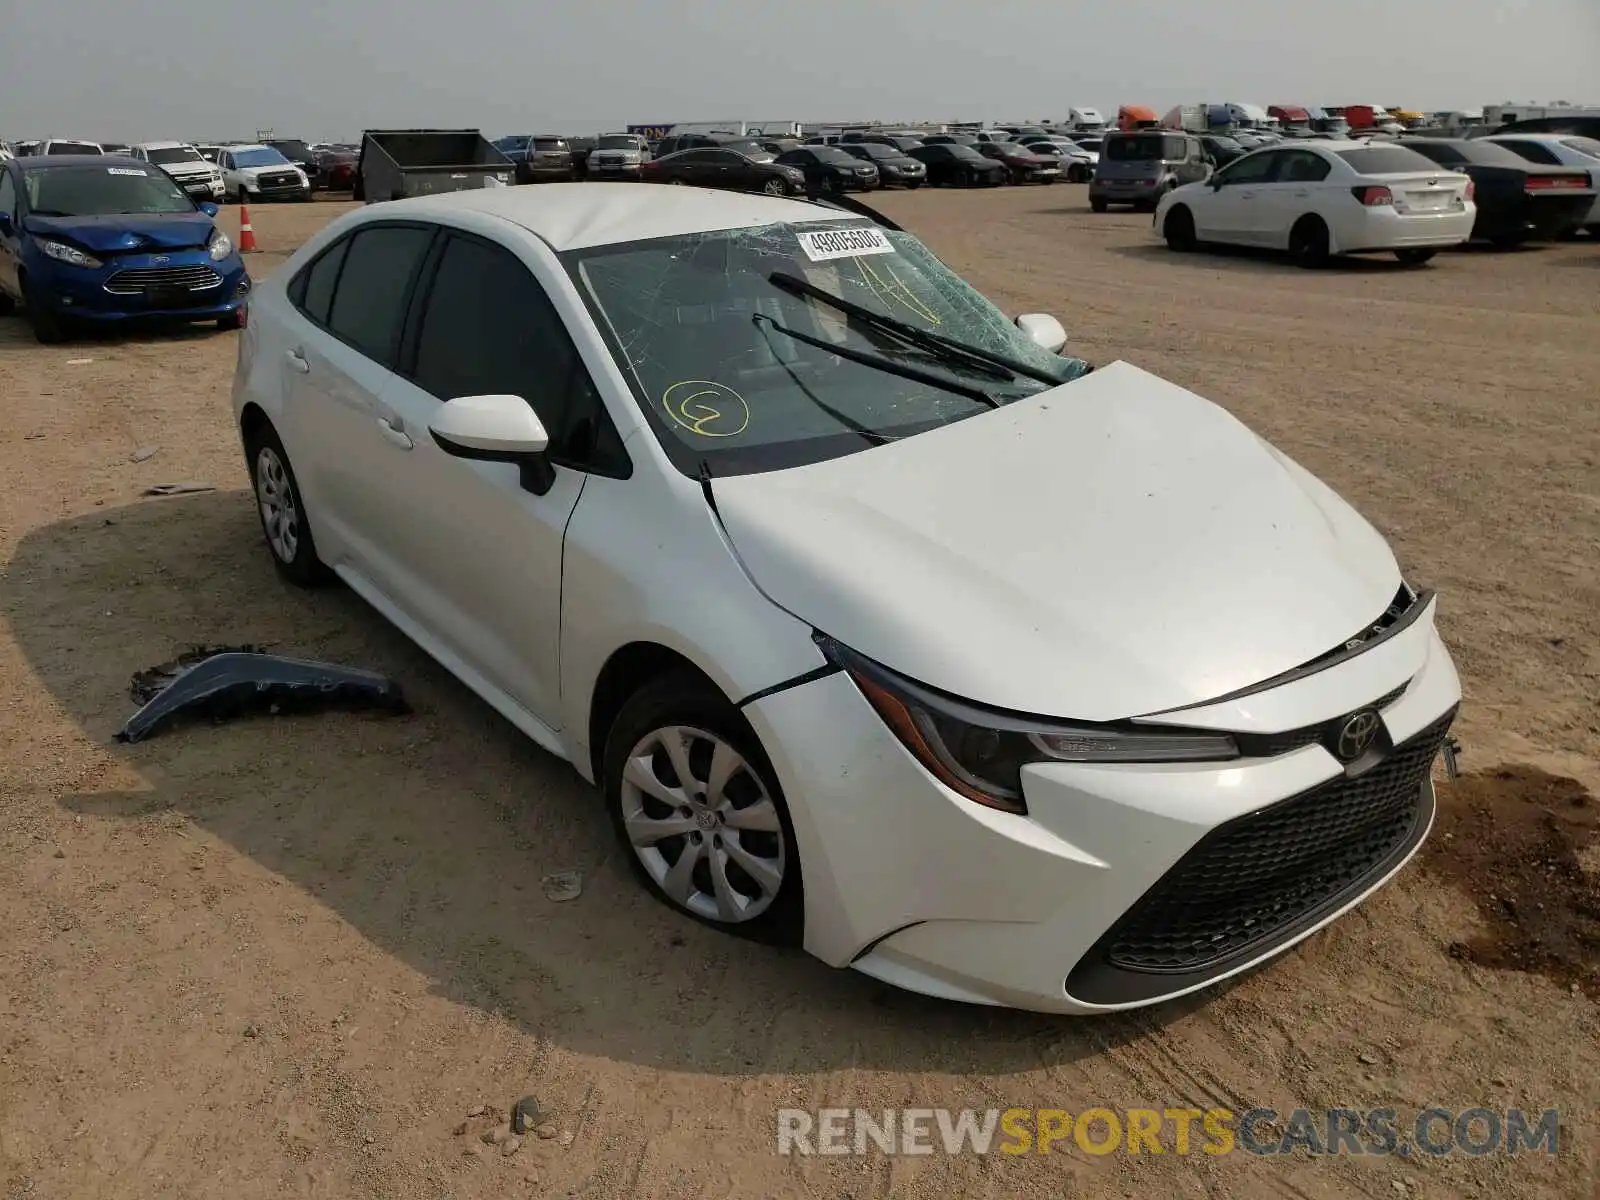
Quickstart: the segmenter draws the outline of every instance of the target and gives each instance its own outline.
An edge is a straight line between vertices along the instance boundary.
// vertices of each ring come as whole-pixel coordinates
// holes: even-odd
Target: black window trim
[[[373,229],[408,228],[423,230],[431,237],[407,283],[400,328],[388,352],[388,361],[379,360],[341,336],[328,324],[317,321],[297,303],[296,310],[317,328],[364,358],[385,369],[398,374],[399,354],[408,316],[415,299],[419,277],[440,239],[441,226],[425,221],[385,219],[361,223],[325,248],[302,270],[308,277],[312,266],[341,244],[346,244],[345,257],[335,278],[328,314],[330,323],[348,262],[348,246],[362,233]],[[298,273],[289,286],[294,287],[300,278]]]
[[[616,441],[619,461],[612,465],[587,462],[554,453],[546,454],[549,463],[588,475],[623,480],[631,478],[634,468],[623,437],[602,396],[600,386],[544,284],[509,247],[488,237],[453,226],[434,226],[437,234],[422,259],[418,273],[412,281],[395,364],[387,368],[410,384],[430,395],[416,379],[415,370],[423,313],[449,243],[453,238],[475,243],[492,251],[508,255],[524,269],[546,300],[556,324],[570,345],[575,362],[588,378],[590,391],[603,419],[610,424]]]

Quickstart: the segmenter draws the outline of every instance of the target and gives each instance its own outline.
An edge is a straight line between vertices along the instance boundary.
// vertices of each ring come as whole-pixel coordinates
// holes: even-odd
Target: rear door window
[[[327,324],[330,331],[358,351],[385,366],[393,365],[413,279],[435,232],[431,228],[415,226],[377,226],[362,229],[352,236],[339,276]]]
[[[1544,165],[1561,165],[1561,159],[1543,143],[1521,140],[1500,139],[1500,144],[1529,161]]]
[[[291,299],[307,316],[319,325],[327,327],[334,290],[350,239],[344,238],[325,251],[300,273],[290,288]]]
[[[1403,146],[1370,146],[1359,149],[1334,151],[1360,175],[1406,174],[1432,170],[1436,164],[1416,151]]]

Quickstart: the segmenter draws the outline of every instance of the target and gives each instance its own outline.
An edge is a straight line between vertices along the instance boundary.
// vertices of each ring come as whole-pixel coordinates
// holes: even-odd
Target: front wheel
[[[765,194],[775,196],[784,196],[788,195],[789,191],[788,187],[784,181],[774,178],[767,181],[763,186],[762,190]]]
[[[800,862],[787,807],[767,757],[754,733],[729,701],[694,673],[686,672],[665,676],[641,688],[623,707],[606,738],[601,777],[604,798],[616,833],[645,886],[666,905],[720,930],[764,941],[791,944],[798,941],[803,923]]]
[[[1426,264],[1434,258],[1437,251],[1432,249],[1406,248],[1394,251],[1395,257],[1402,264],[1410,266],[1418,266]]]
[[[910,181],[905,183],[906,190],[914,191],[922,186],[922,181]]]
[[[1103,199],[1091,198],[1090,203],[1091,210],[1095,213],[1105,213],[1108,209],[1108,203]]]
[[[24,303],[32,331],[37,342],[44,345],[58,344],[66,340],[68,332],[65,322],[59,315],[47,309],[30,294],[30,290],[25,282],[23,288]]]
[[[1188,208],[1180,204],[1169,211],[1163,225],[1163,230],[1166,242],[1169,248],[1177,252],[1188,252],[1194,250],[1197,243],[1195,226],[1191,212]]]

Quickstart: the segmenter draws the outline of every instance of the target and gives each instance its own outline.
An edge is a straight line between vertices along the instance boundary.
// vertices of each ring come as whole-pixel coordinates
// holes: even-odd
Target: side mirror
[[[554,483],[554,470],[545,456],[549,441],[547,432],[529,404],[521,397],[513,395],[479,395],[458,397],[444,403],[428,425],[435,443],[446,453],[466,460],[515,463],[521,471],[521,485],[532,494],[544,495]]]
[[[1016,326],[1033,340],[1036,344],[1052,353],[1057,353],[1064,347],[1068,339],[1068,335],[1058,319],[1048,314],[1035,313],[1018,315],[1015,322]]]
[[[218,205],[208,201],[200,203],[198,207],[201,212],[207,216],[213,218],[219,215],[220,210]]]

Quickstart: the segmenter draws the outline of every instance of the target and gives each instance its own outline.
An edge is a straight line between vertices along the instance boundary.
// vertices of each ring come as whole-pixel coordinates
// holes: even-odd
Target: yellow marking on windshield
[[[941,324],[939,317],[911,291],[890,266],[884,265],[882,269],[890,277],[888,282],[878,273],[878,268],[870,263],[866,257],[857,257],[855,261],[866,285],[887,302],[898,305],[934,327]]]
[[[698,436],[716,438],[737,436],[747,430],[750,420],[750,409],[744,398],[728,386],[714,381],[690,380],[674,383],[662,394],[662,407],[669,419]]]

